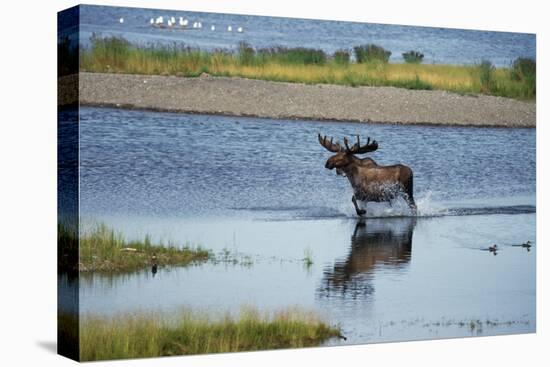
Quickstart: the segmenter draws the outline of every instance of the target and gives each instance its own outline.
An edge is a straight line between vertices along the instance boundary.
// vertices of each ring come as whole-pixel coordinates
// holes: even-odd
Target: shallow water
[[[229,261],[182,268],[161,268],[154,277],[149,271],[120,276],[86,275],[80,282],[80,311],[104,314],[145,310],[173,310],[183,307],[233,313],[246,304],[266,311],[294,305],[316,310],[334,324],[340,324],[347,341],[330,340],[329,344],[355,343],[526,332],[535,331],[535,270],[536,244],[530,251],[513,245],[535,240],[535,130],[409,126],[298,121],[159,113],[82,107],[80,125],[81,214],[86,227],[101,221],[132,238],[150,234],[154,239],[181,244],[203,245]],[[404,203],[367,205],[369,219],[357,220],[351,202],[351,190],[346,180],[323,167],[330,154],[316,140],[317,131],[339,137],[358,133],[379,139],[380,150],[370,155],[381,164],[405,163],[415,171],[415,194],[420,216],[412,219]],[[484,250],[495,242],[500,247],[496,255]],[[306,255],[313,259],[309,267],[303,260]]]
[[[350,49],[355,46],[367,43],[378,44],[392,52],[391,61],[402,62],[402,53],[411,50],[418,50],[425,54],[425,62],[431,63],[466,64],[478,63],[486,58],[499,66],[509,66],[516,57],[535,57],[536,47],[535,35],[506,32],[475,31],[469,30],[344,22],[221,14],[179,11],[93,6],[81,6],[80,17],[81,21],[80,32],[81,41],[84,46],[88,46],[90,36],[94,33],[104,36],[120,36],[139,44],[175,44],[208,49],[235,49],[240,41],[245,41],[257,48],[270,47],[281,45],[289,47],[310,47],[322,49],[330,53],[340,49]],[[191,24],[196,21],[201,21],[203,26],[202,30],[182,30],[157,29],[150,26],[149,19],[163,16],[165,21],[173,15],[178,21],[180,16],[189,20]],[[235,31],[240,26],[244,28],[244,33],[230,32],[225,31],[230,24]],[[216,26],[215,33],[210,30],[211,24]],[[119,23],[120,17],[124,17],[124,23]]]
[[[173,311],[185,306],[220,314],[227,311],[238,313],[241,306],[251,305],[267,311],[295,305],[316,310],[332,323],[341,325],[348,343],[355,343],[524,332],[535,331],[535,247],[528,252],[523,248],[511,246],[528,238],[534,239],[535,218],[532,214],[425,218],[345,219],[269,221],[220,220],[205,222],[172,219],[161,221],[127,218],[107,222],[129,233],[139,232],[141,228],[152,228],[195,243],[207,243],[219,254],[224,250],[229,252],[230,263],[210,264],[185,268],[161,268],[154,277],[148,270],[128,276],[86,276],[82,279],[80,292],[81,312],[112,314],[145,310]],[[496,255],[483,249],[495,241],[500,248]],[[313,264],[308,267],[302,260],[306,251],[310,251]],[[471,329],[470,322],[481,320],[482,326]],[[487,319],[497,324],[487,325]]]
[[[340,139],[360,133],[364,140],[367,135],[379,140],[379,150],[369,155],[381,165],[405,163],[414,171],[414,192],[422,215],[434,215],[466,208],[487,208],[486,214],[502,207],[530,205],[532,213],[535,203],[535,129],[512,129],[410,126],[264,119],[144,112],[110,109],[82,108],[80,119],[81,210],[84,215],[107,214],[111,213],[168,216],[224,216],[279,219],[350,216],[354,214],[351,202],[351,189],[347,180],[324,168],[325,161],[332,155],[317,142],[317,134],[322,133]],[[399,202],[389,212],[387,206],[369,204],[369,215],[408,214],[399,210]]]

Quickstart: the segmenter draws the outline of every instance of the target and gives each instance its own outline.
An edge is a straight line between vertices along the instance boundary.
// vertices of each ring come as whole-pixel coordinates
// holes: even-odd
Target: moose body
[[[380,166],[370,158],[359,158],[354,155],[375,151],[379,144],[375,141],[370,142],[370,137],[365,145],[361,147],[359,137],[357,137],[357,143],[349,147],[347,138],[344,139],[345,148],[338,144],[326,139],[319,134],[318,138],[321,145],[330,151],[336,153],[328,159],[325,166],[328,170],[336,169],[337,174],[347,177],[354,191],[352,201],[358,215],[362,215],[367,212],[358,206],[357,201],[369,202],[390,202],[400,196],[406,200],[413,213],[416,213],[416,206],[413,196],[413,171],[408,167],[401,164],[389,166]]]

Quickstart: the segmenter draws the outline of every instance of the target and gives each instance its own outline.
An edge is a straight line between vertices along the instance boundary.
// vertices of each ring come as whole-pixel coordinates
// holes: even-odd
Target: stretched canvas
[[[536,36],[531,34],[164,10],[82,5],[58,13],[58,353],[80,361],[359,344],[536,332],[536,200]]]

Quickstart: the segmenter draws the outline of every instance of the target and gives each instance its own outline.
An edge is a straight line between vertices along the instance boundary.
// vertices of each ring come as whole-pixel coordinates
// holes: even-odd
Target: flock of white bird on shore
[[[178,22],[174,16],[168,18],[167,16],[166,23],[164,16],[160,16],[156,18],[150,18],[150,26],[158,28],[176,28],[183,29],[190,28],[198,30],[202,29],[203,25],[201,21],[193,22],[191,25],[188,19],[184,19],[183,17],[179,17]],[[236,28],[237,33],[241,33],[245,30],[240,26]],[[230,24],[226,29],[228,33],[233,31],[233,28]],[[210,29],[212,31],[216,31],[216,26],[211,24]],[[124,22],[124,18],[120,17],[119,21],[122,25]]]

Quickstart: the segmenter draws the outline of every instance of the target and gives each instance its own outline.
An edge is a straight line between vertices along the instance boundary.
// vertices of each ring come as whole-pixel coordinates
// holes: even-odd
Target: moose
[[[362,159],[355,156],[378,150],[378,142],[368,137],[366,145],[361,146],[359,135],[357,135],[357,142],[350,147],[348,139],[344,138],[344,148],[337,142],[333,143],[333,138],[328,139],[318,134],[319,143],[330,152],[336,153],[326,161],[325,168],[332,170],[336,169],[337,174],[347,177],[354,191],[352,199],[357,215],[361,216],[365,214],[367,210],[359,208],[358,201],[369,202],[390,202],[398,197],[404,197],[414,216],[416,212],[416,206],[413,196],[413,172],[409,167],[401,164],[386,166],[380,166],[372,159],[367,157]]]

